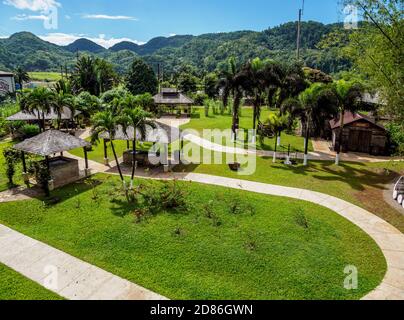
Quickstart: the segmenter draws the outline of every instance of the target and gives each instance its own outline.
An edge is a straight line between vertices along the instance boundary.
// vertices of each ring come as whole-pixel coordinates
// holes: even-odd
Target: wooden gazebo
[[[13,148],[22,152],[23,171],[24,177],[28,182],[28,175],[25,155],[26,153],[43,156],[53,181],[51,187],[59,187],[71,183],[80,179],[79,161],[77,160],[69,158],[63,156],[63,153],[78,148],[83,148],[85,157],[85,175],[89,175],[89,165],[88,161],[87,148],[92,146],[90,143],[84,140],[57,130],[49,130],[30,139],[28,139],[14,146]]]
[[[160,93],[159,93],[153,97],[155,103],[159,108],[166,107],[172,111],[177,110],[181,111],[183,108],[189,117],[191,114],[191,108],[194,103],[192,99],[188,97],[180,91],[174,88],[162,88]]]

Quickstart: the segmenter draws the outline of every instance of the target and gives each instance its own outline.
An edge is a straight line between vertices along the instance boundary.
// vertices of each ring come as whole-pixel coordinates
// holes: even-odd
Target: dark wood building
[[[354,152],[365,153],[373,155],[385,155],[387,152],[388,138],[386,129],[381,125],[376,123],[374,119],[361,114],[353,114],[349,112],[345,113],[343,136],[341,144],[342,150],[344,152]],[[336,150],[339,145],[339,136],[341,128],[341,122],[339,118],[330,121],[330,125],[332,130],[332,138],[333,146]]]

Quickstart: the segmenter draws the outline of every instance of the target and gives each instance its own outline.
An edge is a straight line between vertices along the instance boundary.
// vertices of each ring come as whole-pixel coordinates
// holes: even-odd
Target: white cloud
[[[139,41],[128,38],[113,38],[115,37],[108,38],[105,34],[101,34],[96,37],[89,37],[84,35],[80,35],[60,33],[50,33],[44,36],[38,36],[44,40],[55,44],[64,46],[69,44],[81,38],[85,38],[94,42],[106,48],[109,48],[118,43],[123,41],[127,41],[135,43],[141,45],[145,43],[140,41]]]
[[[126,20],[137,21],[138,19],[134,17],[121,15],[117,15],[111,16],[113,15],[97,14],[86,14],[82,16],[85,19],[95,19],[114,20]]]
[[[177,35],[178,34],[172,33],[171,34],[170,32],[169,37],[173,37]]]
[[[18,9],[23,10],[28,10],[36,12],[48,12],[51,8],[60,7],[61,7],[61,4],[55,0],[4,0],[3,3],[7,5],[13,6]]]
[[[21,14],[11,18],[13,20],[21,21],[28,20],[40,20],[42,21],[49,20],[49,16],[41,15],[31,15]]]

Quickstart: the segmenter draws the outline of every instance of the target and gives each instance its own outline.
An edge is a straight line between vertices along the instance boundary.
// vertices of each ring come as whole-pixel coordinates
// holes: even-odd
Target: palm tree
[[[305,134],[304,166],[308,164],[308,150],[310,134],[316,121],[315,120],[318,115],[325,117],[335,112],[333,107],[334,103],[334,96],[331,90],[327,85],[319,83],[313,84],[299,95],[298,99],[294,98],[291,98],[285,101],[283,107],[284,112],[288,111],[291,117],[299,117],[303,125]]]
[[[51,112],[54,100],[54,93],[50,89],[42,87],[38,87],[31,91],[26,93],[20,101],[20,106],[22,111],[25,111],[33,114],[37,113],[39,123],[42,119],[42,130],[45,131],[45,115]]]
[[[306,81],[306,77],[302,67],[300,64],[281,64],[274,70],[278,76],[279,81],[277,87],[272,86],[272,90],[270,90],[270,100],[274,100],[274,106],[280,110],[281,116],[283,112],[282,106],[286,100],[298,97],[308,86],[308,82]],[[281,143],[281,132],[279,132],[277,144],[280,145]]]
[[[123,112],[123,115],[118,121],[123,127],[124,132],[126,133],[129,127],[133,128],[134,134],[132,158],[132,170],[130,188],[133,188],[133,183],[136,167],[136,149],[138,136],[137,135],[139,131],[141,140],[145,140],[147,133],[147,128],[148,126],[155,130],[156,125],[153,121],[149,120],[152,116],[152,114],[143,110],[142,108],[138,107],[133,108],[131,107],[126,107]]]
[[[23,84],[24,82],[28,82],[30,81],[30,77],[27,71],[22,68],[23,67],[19,67],[14,71],[15,77],[16,82],[20,85],[20,88],[21,92],[23,88]]]
[[[64,93],[65,92],[58,92],[60,93],[55,92],[54,95],[52,103],[52,108],[57,115],[58,117],[57,122],[58,126],[58,130],[60,130],[60,128],[62,120],[62,116],[65,108],[69,109],[71,113],[71,121],[74,121],[75,111],[76,113],[75,102],[74,98],[72,95]]]
[[[113,141],[116,133],[117,121],[117,117],[109,110],[97,113],[92,119],[92,134],[91,139],[92,143],[97,143],[99,140],[99,136],[103,133],[108,133],[110,140],[111,147],[114,155],[120,177],[126,191],[126,184],[122,172],[117,155],[115,147]]]
[[[343,80],[340,80],[335,82],[331,85],[332,91],[335,96],[336,106],[338,110],[339,114],[340,122],[339,137],[337,147],[337,152],[335,164],[339,166],[340,160],[340,155],[342,148],[343,139],[344,123],[345,113],[348,111],[354,113],[358,111],[360,99],[362,98],[363,90],[363,85],[357,82],[351,82]]]
[[[278,133],[287,128],[289,119],[288,115],[279,115],[271,113],[269,117],[265,123],[264,124],[267,130],[271,131],[271,136],[273,135],[275,138],[275,147],[274,151],[273,160],[274,164],[276,162],[277,154],[277,139]]]

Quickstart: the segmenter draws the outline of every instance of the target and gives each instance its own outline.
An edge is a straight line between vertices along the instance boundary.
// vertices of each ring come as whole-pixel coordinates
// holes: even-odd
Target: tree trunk
[[[110,140],[111,146],[113,153],[116,163],[120,177],[123,183],[124,181],[124,179],[121,169],[118,158],[116,152],[112,139]]]
[[[277,158],[277,141],[278,133],[276,130],[275,137],[275,146],[273,158],[273,163],[275,163]]]
[[[340,159],[340,155],[342,148],[343,139],[344,125],[345,109],[343,108],[341,112],[340,119],[340,124],[339,139],[339,143],[338,143],[336,159],[335,164],[338,165],[339,165]]]
[[[308,164],[308,148],[309,144],[310,132],[309,122],[307,122],[306,127],[306,138],[305,145],[304,162],[304,166],[307,166]]]
[[[132,190],[133,186],[134,179],[136,167],[136,151],[137,143],[136,138],[133,142],[133,148],[132,163],[132,167],[131,182],[130,187]]]

